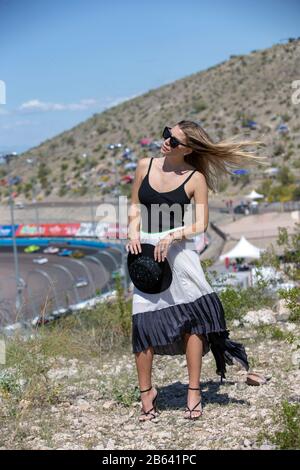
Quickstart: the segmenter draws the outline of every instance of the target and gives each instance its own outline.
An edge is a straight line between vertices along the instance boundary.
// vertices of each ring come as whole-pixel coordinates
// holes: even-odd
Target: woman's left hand
[[[169,248],[170,245],[172,241],[172,236],[168,235],[167,235],[158,242],[155,247],[154,252],[154,259],[159,262],[164,261],[164,260],[167,255]]]

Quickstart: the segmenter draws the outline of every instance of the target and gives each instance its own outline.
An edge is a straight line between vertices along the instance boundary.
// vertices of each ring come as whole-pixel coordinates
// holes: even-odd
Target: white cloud
[[[34,99],[21,104],[19,108],[20,111],[34,112],[35,111],[43,112],[52,111],[61,111],[70,110],[70,111],[87,109],[96,105],[97,105],[97,100],[93,99],[82,99],[79,103],[75,103],[67,104],[59,103],[43,102],[37,99]]]
[[[13,129],[20,126],[32,125],[36,123],[35,122],[30,120],[17,120],[17,121],[7,124],[2,125],[0,128],[3,129],[7,130],[8,129]]]
[[[83,99],[76,103],[65,104],[63,103],[58,103],[44,102],[37,99],[33,99],[26,102],[22,103],[18,110],[22,112],[38,112],[61,111],[74,111],[83,110],[91,108],[96,107],[100,110],[104,108],[108,108],[119,104],[123,102],[134,98],[140,95],[138,94],[132,95],[134,96],[116,98],[114,97],[107,97],[101,100],[97,100],[92,98],[88,99]]]

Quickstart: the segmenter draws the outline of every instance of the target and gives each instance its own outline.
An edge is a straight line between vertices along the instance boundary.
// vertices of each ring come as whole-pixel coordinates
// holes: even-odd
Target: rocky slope
[[[154,356],[153,383],[159,390],[158,406],[161,414],[155,420],[138,423],[140,406],[134,357],[129,350],[119,354],[113,351],[104,357],[86,360],[70,359],[61,356],[53,361],[47,375],[58,398],[51,404],[33,404],[28,400],[22,399],[16,408],[12,408],[10,400],[2,394],[0,401],[2,418],[0,448],[5,449],[19,448],[26,449],[209,449],[271,449],[276,447],[269,438],[264,437],[265,433],[273,433],[279,427],[274,424],[274,417],[278,415],[282,401],[286,400],[290,403],[299,403],[300,376],[299,337],[299,324],[280,321],[275,325],[256,326],[239,324],[231,333],[231,337],[245,345],[250,361],[251,370],[262,373],[269,379],[267,384],[256,387],[245,384],[246,373],[238,365],[228,366],[226,381],[221,386],[215,372],[215,365],[211,351],[203,358],[201,381],[204,414],[197,422],[183,419],[188,379],[185,356]]]
[[[136,159],[154,152],[139,144],[140,139],[146,137],[152,140],[161,139],[161,133],[164,125],[173,125],[180,120],[187,119],[199,121],[215,141],[238,134],[242,137],[246,135],[263,140],[267,146],[262,152],[268,156],[270,165],[280,166],[286,163],[298,179],[299,177],[300,119],[300,104],[293,103],[292,96],[295,91],[291,84],[300,77],[300,39],[284,44],[276,44],[267,49],[254,51],[246,55],[230,56],[229,60],[156,89],[97,114],[76,126],[44,142],[21,155],[12,166],[12,172],[23,176],[22,186],[19,190],[20,194],[31,199],[31,177],[38,176],[37,190],[40,199],[84,197],[89,189],[99,196],[119,185],[121,176],[133,172],[124,169],[122,158],[122,149],[111,150],[106,147],[110,144],[119,142],[131,148]],[[245,191],[248,191],[262,174],[262,168],[251,169],[251,186],[245,180]],[[240,191],[240,187],[234,188],[227,177],[227,186],[222,187],[229,193]],[[34,168],[28,166],[25,161],[29,158],[37,159]],[[277,129],[280,124],[288,125],[287,130],[282,132]],[[82,157],[82,153],[87,153],[90,159],[88,165]],[[106,188],[98,186],[99,182],[106,183]],[[249,120],[257,123],[249,127]],[[6,193],[3,188],[1,194],[3,199]],[[130,185],[126,185],[125,192],[129,190]]]

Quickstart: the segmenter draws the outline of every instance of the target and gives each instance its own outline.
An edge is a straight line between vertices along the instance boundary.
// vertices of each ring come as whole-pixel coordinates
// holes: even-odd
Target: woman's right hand
[[[137,254],[142,252],[141,247],[140,240],[141,239],[137,238],[129,241],[126,245],[126,251],[129,252],[129,249],[132,254]]]

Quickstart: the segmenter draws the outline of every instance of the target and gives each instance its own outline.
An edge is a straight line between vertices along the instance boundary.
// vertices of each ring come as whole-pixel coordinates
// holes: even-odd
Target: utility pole
[[[121,260],[122,264],[121,269],[121,274],[123,278],[123,286],[125,295],[127,294],[128,290],[128,286],[126,273],[127,261],[127,253],[125,248],[126,242],[127,241],[119,238],[120,244],[122,248],[122,255]],[[114,179],[114,184],[116,193],[116,197],[119,197],[119,192],[117,189],[117,187],[119,183],[119,173],[117,169],[116,159],[118,151],[122,146],[122,144],[118,143],[120,144],[113,144],[109,145],[108,149],[112,150],[113,159]],[[119,221],[120,219],[120,214],[118,214],[119,216]]]
[[[40,234],[40,229],[39,214],[37,205],[37,201],[36,197],[37,195],[35,182],[33,182],[32,185],[32,191],[33,201],[35,213],[35,218],[37,229],[37,233]],[[26,159],[27,163],[33,168],[36,162],[36,160],[32,159]]]
[[[16,310],[18,311],[22,304],[22,294],[23,286],[20,279],[18,256],[17,248],[15,231],[14,210],[14,202],[11,185],[9,179],[9,175],[8,177],[9,201],[11,221],[12,233],[13,250],[14,262],[15,271],[16,289]],[[8,176],[9,174],[9,164],[10,158],[17,154],[14,152],[5,156],[6,161],[8,169]]]
[[[89,185],[90,205],[91,218],[92,226],[92,231],[95,236],[95,221],[93,205],[93,192],[92,181],[90,173],[91,168],[90,159],[89,155],[87,153],[83,153],[82,156],[85,160],[86,164],[86,168],[88,168],[88,181]]]

